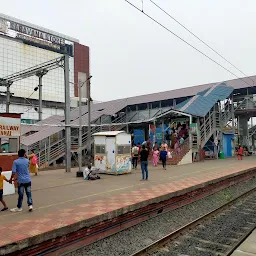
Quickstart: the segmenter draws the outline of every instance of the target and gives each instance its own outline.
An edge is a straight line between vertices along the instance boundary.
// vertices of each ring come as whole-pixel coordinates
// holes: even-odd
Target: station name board
[[[60,45],[64,45],[65,43],[65,39],[59,37],[54,35],[31,28],[12,21],[10,21],[10,29],[17,32],[21,33],[25,35],[31,36],[31,37],[40,39],[55,44]]]
[[[0,117],[0,136],[7,137],[19,137],[20,135],[20,119],[16,118],[14,118]]]
[[[41,31],[18,23],[17,22],[0,19],[0,33],[1,33],[10,37],[16,38],[21,40],[26,44],[31,45],[45,49],[54,51],[62,54],[62,53],[66,52],[71,56],[73,56],[73,48],[72,44],[66,44],[65,39],[51,34],[46,32]]]

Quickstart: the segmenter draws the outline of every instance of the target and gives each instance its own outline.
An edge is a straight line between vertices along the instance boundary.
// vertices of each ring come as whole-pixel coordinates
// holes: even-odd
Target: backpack
[[[37,164],[37,157],[38,156],[34,155],[31,161],[32,164],[35,165]]]
[[[133,152],[134,150],[133,154],[134,152],[134,155],[138,155],[139,151],[138,147],[134,147]]]

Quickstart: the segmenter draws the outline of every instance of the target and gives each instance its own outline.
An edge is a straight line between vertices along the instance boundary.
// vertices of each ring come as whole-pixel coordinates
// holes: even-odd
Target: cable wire
[[[187,31],[200,41],[202,43],[205,45],[220,57],[228,63],[242,74],[250,79],[253,83],[254,85],[254,80],[252,79],[240,69],[236,66],[233,64],[228,60],[221,54],[217,52],[217,51],[204,41],[198,36],[189,29],[175,18],[169,13],[166,11],[152,0],[149,1],[156,6],[159,9],[167,15],[177,23],[181,26]]]
[[[247,85],[251,86],[253,85],[248,84],[247,81],[242,78],[241,78],[231,71],[216,61],[200,50],[175,33],[168,28],[152,17],[144,11],[141,10],[136,6],[127,0],[125,0],[125,1],[137,10],[153,21],[160,26],[179,39],[192,48],[210,60],[228,72],[233,75],[238,79],[246,83]]]

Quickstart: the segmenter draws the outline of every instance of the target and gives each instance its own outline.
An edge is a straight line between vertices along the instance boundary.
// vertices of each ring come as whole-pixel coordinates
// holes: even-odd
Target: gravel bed
[[[151,219],[141,223],[135,226],[101,240],[72,252],[66,255],[72,256],[89,255],[94,256],[124,256],[129,255],[149,245],[159,239],[192,221],[199,217],[220,206],[251,189],[256,187],[256,178],[251,179],[251,180],[234,185],[217,193],[167,213],[161,214]],[[201,255],[205,256],[209,255],[203,251]],[[156,254],[160,256],[164,254]],[[197,256],[200,256],[198,253]]]
[[[255,205],[247,204],[247,198],[238,201],[230,210],[223,211],[223,213],[216,216],[205,221],[190,231],[178,238],[173,242],[167,244],[163,247],[157,249],[148,255],[155,256],[169,256],[186,255],[195,256],[199,255],[203,252],[206,255],[214,256],[220,254],[225,255],[230,248],[225,245],[235,245],[239,242],[241,237],[254,227],[256,221]],[[254,204],[256,201],[256,193],[254,193],[248,197],[254,198]],[[248,222],[255,223],[250,225]]]

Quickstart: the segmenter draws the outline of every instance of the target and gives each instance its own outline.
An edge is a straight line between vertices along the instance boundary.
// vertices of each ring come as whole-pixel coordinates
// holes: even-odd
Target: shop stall
[[[20,140],[21,118],[21,114],[11,113],[0,113],[0,146],[1,144],[0,153],[0,165],[3,169],[3,173],[8,180],[11,176],[11,173],[13,161],[17,159],[18,157],[17,153],[20,147]],[[15,193],[15,189],[13,184],[8,184],[10,183],[5,182],[4,187],[4,195],[13,194]]]
[[[102,173],[103,172],[109,174],[113,174],[117,175],[131,172],[131,135],[126,133],[123,131],[110,131],[108,132],[100,132],[93,134],[94,140],[94,159],[95,167],[100,169]]]

